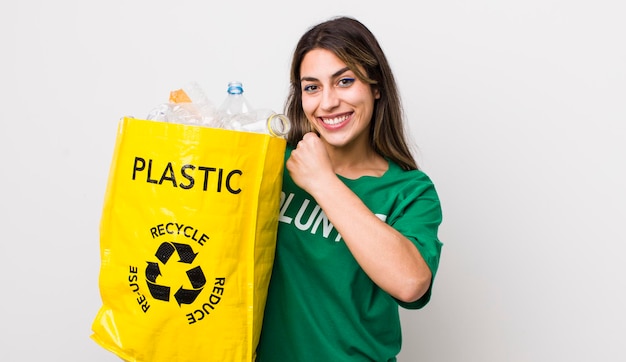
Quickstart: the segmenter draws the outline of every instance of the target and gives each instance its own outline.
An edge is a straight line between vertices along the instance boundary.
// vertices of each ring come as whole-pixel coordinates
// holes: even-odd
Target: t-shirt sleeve
[[[429,267],[432,274],[431,283],[426,293],[419,299],[410,303],[397,301],[400,306],[409,309],[418,309],[424,307],[430,300],[433,284],[438,267],[441,253],[442,244],[438,236],[438,230],[442,220],[442,213],[441,204],[436,190],[429,178],[423,175],[416,182],[412,184],[399,196],[398,204],[388,222],[393,227],[414,243],[425,261]]]

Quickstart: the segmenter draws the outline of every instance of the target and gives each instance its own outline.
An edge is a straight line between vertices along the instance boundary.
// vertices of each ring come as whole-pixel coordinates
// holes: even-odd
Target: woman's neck
[[[355,179],[364,176],[369,176],[380,177],[386,172],[389,166],[387,161],[369,145],[358,149],[353,149],[345,147],[339,148],[327,147],[328,151],[335,173],[344,177],[351,179]]]

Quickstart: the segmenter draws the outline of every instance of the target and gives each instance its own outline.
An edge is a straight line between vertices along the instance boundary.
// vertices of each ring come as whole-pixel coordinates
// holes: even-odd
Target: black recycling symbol
[[[193,303],[202,290],[207,280],[199,265],[186,271],[186,273],[193,289],[186,289],[180,286],[178,290],[173,294],[180,307],[181,304],[189,304]],[[189,245],[171,242],[163,242],[159,247],[155,255],[161,263],[165,266],[176,250],[179,257],[178,263],[191,264],[197,255]],[[170,297],[170,287],[157,284],[157,277],[161,275],[161,271],[158,263],[149,261],[146,270],[146,279],[149,291],[153,298],[165,301],[169,301]]]

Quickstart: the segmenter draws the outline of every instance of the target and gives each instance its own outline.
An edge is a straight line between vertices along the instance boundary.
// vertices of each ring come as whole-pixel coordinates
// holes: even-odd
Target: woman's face
[[[374,106],[374,101],[379,98],[379,93],[373,89],[370,85],[363,82],[333,53],[324,49],[315,49],[308,52],[304,57],[300,66],[302,99],[302,106],[305,114],[315,130],[319,133],[322,140],[331,146],[340,148],[369,145],[369,127],[371,122]]]

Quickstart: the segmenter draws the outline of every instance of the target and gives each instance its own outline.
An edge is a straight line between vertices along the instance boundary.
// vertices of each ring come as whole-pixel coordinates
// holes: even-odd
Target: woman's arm
[[[296,183],[314,197],[338,232],[361,267],[376,284],[396,299],[405,302],[412,302],[424,295],[429,288],[432,276],[429,268],[415,245],[396,230],[378,218],[337,176],[332,168],[329,157],[319,139],[306,136],[300,146],[293,150],[290,158],[287,162],[287,168]]]

